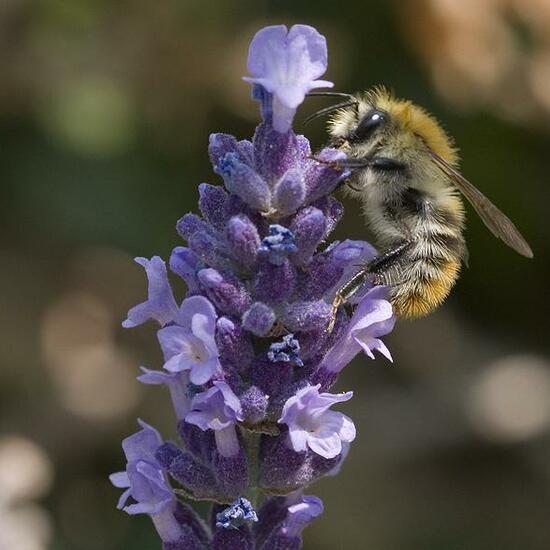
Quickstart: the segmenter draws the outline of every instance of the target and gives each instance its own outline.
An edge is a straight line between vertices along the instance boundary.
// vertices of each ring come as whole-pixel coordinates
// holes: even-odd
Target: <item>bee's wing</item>
[[[432,156],[436,165],[449,177],[459,190],[471,204],[489,230],[498,238],[502,240],[509,246],[522,255],[529,258],[533,258],[533,253],[529,245],[509,218],[504,214],[486,197],[473,185],[467,180],[454,168],[438,155],[432,152]]]

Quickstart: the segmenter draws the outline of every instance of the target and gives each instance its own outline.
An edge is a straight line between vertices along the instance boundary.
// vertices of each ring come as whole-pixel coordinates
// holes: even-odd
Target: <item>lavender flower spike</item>
[[[334,83],[317,79],[327,71],[327,48],[325,38],[312,27],[305,25],[295,25],[288,31],[285,25],[265,27],[256,34],[250,45],[247,67],[251,77],[243,77],[246,81],[260,85],[273,95],[273,128],[280,133],[286,133],[291,126],[297,107],[303,102],[306,94],[313,89],[321,87],[332,87]]]
[[[197,213],[183,213],[175,229],[187,244],[173,248],[169,264],[171,273],[188,287],[179,297],[173,294],[164,260],[157,256],[135,260],[145,268],[149,283],[147,300],[129,310],[124,327],[134,327],[152,318],[158,323],[157,336],[164,357],[163,368],[143,369],[138,381],[168,387],[175,412],[177,440],[164,443],[157,431],[141,422],[142,430],[123,441],[127,470],[110,477],[115,486],[126,489],[118,505],[130,514],[150,514],[166,550],[300,550],[303,529],[323,512],[323,505],[317,497],[303,495],[304,488],[320,478],[338,474],[357,432],[351,419],[330,407],[350,399],[353,393],[328,393],[344,366],[361,350],[373,358],[375,350],[391,358],[380,338],[392,330],[395,320],[384,289],[365,283],[349,305],[353,314],[340,307],[332,333],[326,329],[331,322],[333,297],[363,263],[375,258],[377,251],[364,241],[330,242],[330,237],[345,210],[332,194],[349,174],[330,161],[346,157],[344,152],[330,147],[313,152],[307,138],[294,132],[291,125],[297,108],[311,89],[332,84],[319,79],[328,67],[326,41],[314,28],[298,24],[290,29],[276,25],[259,31],[250,45],[248,68],[253,98],[259,100],[262,119],[250,141],[219,132],[210,135],[209,156],[219,181],[199,184]],[[206,500],[211,506],[208,525],[182,500]],[[171,489],[169,478],[178,483],[178,489]]]
[[[225,457],[232,457],[237,455],[240,449],[235,427],[235,423],[243,419],[240,401],[231,389],[225,382],[217,381],[214,386],[205,392],[198,394],[194,397],[191,405],[192,409],[185,417],[185,421],[195,425],[204,431],[210,429],[214,430],[218,452]]]
[[[342,452],[342,443],[349,443],[355,439],[356,433],[354,424],[348,417],[340,413],[328,410],[332,405],[351,399],[353,392],[335,395],[328,393],[319,393],[320,384],[315,386],[308,386],[300,390],[286,401],[279,423],[288,425],[289,443],[293,450],[299,452],[309,449],[327,459],[334,458]]]

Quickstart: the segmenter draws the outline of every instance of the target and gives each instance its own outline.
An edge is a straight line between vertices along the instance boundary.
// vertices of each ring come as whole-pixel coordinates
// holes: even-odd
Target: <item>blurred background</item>
[[[222,131],[249,138],[259,117],[244,81],[247,45],[256,30],[269,23],[309,23],[327,36],[330,56],[328,76],[340,91],[362,90],[380,82],[436,113],[462,149],[464,174],[517,222],[536,254],[529,262],[494,239],[470,209],[467,233],[471,262],[444,308],[426,319],[399,324],[387,341],[396,363],[359,357],[341,376],[338,390],[355,389],[355,398],[343,408],[355,421],[359,434],[339,478],[327,478],[309,490],[325,499],[325,514],[305,535],[305,549],[438,550],[542,550],[550,547],[550,355],[548,297],[550,250],[548,245],[550,122],[550,0],[363,0],[300,2],[293,0],[218,0],[210,6],[199,0],[1,0],[0,13],[0,550],[107,550],[159,548],[158,540],[148,517],[130,517],[114,509],[119,491],[111,487],[106,476],[124,466],[120,440],[136,430],[137,415],[160,428],[166,438],[173,434],[172,406],[162,388],[143,387],[135,380],[139,365],[161,367],[152,325],[125,332],[119,326],[128,308],[144,298],[145,278],[133,256],[167,255],[179,241],[174,229],[177,218],[196,207],[198,183],[218,181],[209,164],[206,149],[209,132]],[[358,204],[346,201],[347,212],[335,238],[366,238]],[[322,122],[316,121],[306,132],[318,148],[326,140]],[[327,101],[315,98],[301,109],[296,123]]]

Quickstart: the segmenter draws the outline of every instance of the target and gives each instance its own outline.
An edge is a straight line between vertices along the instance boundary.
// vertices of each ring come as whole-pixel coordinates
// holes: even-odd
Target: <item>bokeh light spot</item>
[[[46,495],[51,485],[53,477],[53,467],[49,458],[41,448],[28,439],[13,435],[0,438],[0,502],[11,502],[37,498]]]
[[[87,156],[102,157],[120,154],[129,149],[135,136],[135,125],[134,108],[130,97],[116,81],[101,77],[87,77],[63,83],[63,90],[58,90],[53,99],[45,108],[42,115],[46,130],[56,139],[65,146]]]
[[[522,355],[505,357],[482,370],[472,386],[467,399],[467,411],[475,429],[487,439],[503,442],[513,442],[525,440],[539,435],[550,427],[550,365],[545,359],[532,355]]]

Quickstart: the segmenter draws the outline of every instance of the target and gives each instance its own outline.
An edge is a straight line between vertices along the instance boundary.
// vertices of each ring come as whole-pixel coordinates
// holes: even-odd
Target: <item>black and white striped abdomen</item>
[[[441,204],[435,204],[415,191],[412,199],[405,203],[399,217],[394,210],[387,212],[386,219],[394,221],[393,234],[398,226],[402,229],[402,240],[407,239],[410,243],[402,259],[385,278],[390,287],[391,299],[397,314],[406,317],[414,317],[427,314],[437,307],[447,296],[458,277],[462,263],[466,257],[466,248],[462,233],[464,225],[464,215],[460,199],[452,195]]]

